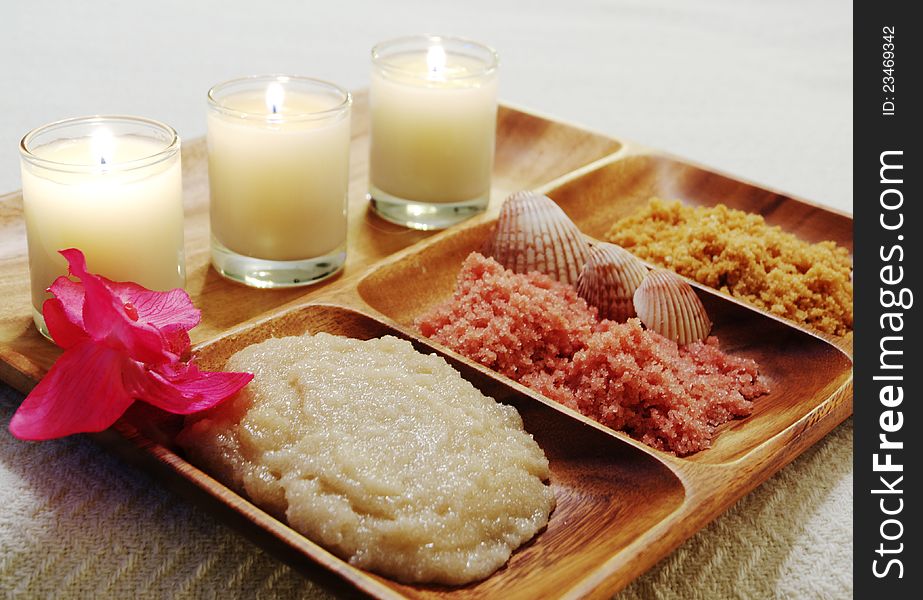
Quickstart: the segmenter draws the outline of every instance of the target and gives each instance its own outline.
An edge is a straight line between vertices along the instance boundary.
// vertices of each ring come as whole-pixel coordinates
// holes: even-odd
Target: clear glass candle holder
[[[369,199],[374,210],[386,220],[416,229],[442,229],[483,211],[489,203],[496,131],[498,58],[494,49],[463,38],[422,35],[396,39],[380,43],[373,48],[370,99],[371,122]]]
[[[312,78],[280,75],[268,75],[237,79],[214,86],[208,93],[208,147],[212,264],[221,275],[253,287],[270,288],[308,285],[330,276],[343,267],[346,257],[351,94],[334,84]]]
[[[49,335],[41,313],[43,302],[51,296],[46,290],[57,277],[67,273],[66,262],[58,251],[76,247],[85,254],[89,271],[117,281],[132,281],[150,289],[161,291],[185,287],[185,268],[180,140],[175,130],[163,123],[140,117],[111,115],[75,118],[52,123],[33,130],[22,139],[20,146],[23,202],[28,244],[34,322],[43,335]]]

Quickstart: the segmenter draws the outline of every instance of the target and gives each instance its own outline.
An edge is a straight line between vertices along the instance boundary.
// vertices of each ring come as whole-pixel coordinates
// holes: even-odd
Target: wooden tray
[[[278,291],[255,290],[227,282],[208,268],[207,197],[204,145],[200,139],[183,147],[189,293],[203,312],[203,324],[192,332],[200,362],[217,369],[231,352],[267,337],[321,330],[365,339],[389,333],[409,339],[421,350],[439,352],[484,392],[515,406],[549,458],[558,504],[547,529],[513,555],[508,565],[483,582],[458,588],[405,585],[350,567],[186,462],[171,443],[180,421],[138,404],[114,427],[93,437],[107,448],[158,476],[163,483],[197,502],[282,559],[330,587],[382,597],[609,597],[852,414],[851,343],[811,333],[697,285],[725,350],[758,359],[773,391],[757,400],[753,416],[723,425],[713,447],[683,460],[655,450],[600,425],[447,350],[420,339],[411,326],[414,316],[449,295],[463,258],[484,240],[501,199],[514,189],[542,188],[561,204],[588,236],[600,236],[614,220],[654,194],[695,203],[722,203],[765,214],[767,220],[812,241],[829,238],[852,248],[850,218],[634,145],[520,110],[501,107],[491,211],[440,234],[409,231],[386,223],[370,213],[364,200],[368,151],[366,96],[358,93],[354,113],[351,175],[349,260],[342,276],[313,288]],[[59,353],[32,328],[21,197],[14,193],[1,198],[0,292],[7,298],[0,312],[0,379],[25,392],[32,387]]]

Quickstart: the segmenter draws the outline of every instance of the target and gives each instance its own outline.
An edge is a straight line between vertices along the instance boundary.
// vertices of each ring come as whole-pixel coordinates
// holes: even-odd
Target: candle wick
[[[100,164],[102,165],[106,165],[107,163],[107,162],[104,156],[100,156]]]
[[[276,104],[272,104],[272,112],[273,114],[277,114],[278,112],[278,108]]]

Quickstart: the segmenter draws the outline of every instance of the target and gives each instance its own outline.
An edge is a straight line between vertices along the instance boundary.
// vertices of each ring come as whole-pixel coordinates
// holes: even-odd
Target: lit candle
[[[333,84],[303,77],[261,76],[225,82],[209,91],[208,132],[209,176],[211,204],[212,261],[218,273],[255,287],[278,287],[309,284],[336,272],[345,261],[346,245],[351,96]]]
[[[57,252],[71,247],[80,249],[86,256],[89,270],[116,281],[133,281],[150,289],[162,291],[185,286],[182,185],[179,137],[173,129],[155,121],[135,117],[101,116],[65,120],[36,129],[24,137],[21,144],[21,172],[35,323],[47,335],[41,315],[43,301],[51,296],[45,291],[58,276],[66,274],[66,261]]]
[[[484,210],[489,200],[496,128],[497,56],[491,48],[458,38],[418,36],[384,42],[372,49],[373,66],[370,93],[371,118],[370,193],[373,207],[387,220],[422,229],[442,228]]]

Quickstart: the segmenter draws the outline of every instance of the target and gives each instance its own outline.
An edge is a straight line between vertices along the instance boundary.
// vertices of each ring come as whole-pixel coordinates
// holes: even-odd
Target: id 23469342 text
[[[882,91],[883,95],[882,108],[882,115],[889,116],[893,116],[895,111],[896,103],[895,87],[896,82],[895,75],[895,26],[883,26],[882,31]]]

